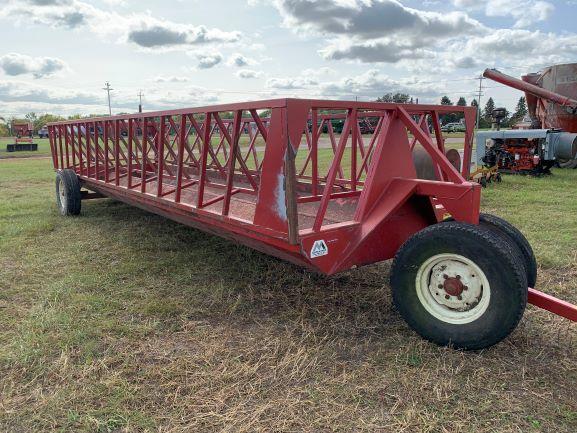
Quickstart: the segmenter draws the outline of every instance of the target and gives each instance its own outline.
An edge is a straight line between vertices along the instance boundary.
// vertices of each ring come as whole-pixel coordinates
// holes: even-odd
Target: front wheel
[[[62,216],[79,215],[81,210],[81,186],[78,177],[74,171],[69,169],[65,169],[57,172],[56,179],[56,197],[57,205]]]
[[[440,345],[451,345],[457,348],[474,350],[492,346],[508,336],[517,325],[523,314],[527,301],[527,279],[524,267],[518,254],[511,250],[511,245],[500,235],[473,225],[456,222],[448,222],[426,228],[412,236],[397,252],[391,272],[391,282],[394,303],[406,322],[418,333],[425,338]]]

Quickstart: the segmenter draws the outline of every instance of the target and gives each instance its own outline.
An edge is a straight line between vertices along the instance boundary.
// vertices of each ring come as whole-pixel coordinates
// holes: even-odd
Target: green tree
[[[60,121],[65,119],[61,116],[46,113],[38,117],[34,123],[34,128],[36,132],[40,129],[44,127],[47,123],[59,121]]]
[[[441,124],[453,123],[458,121],[459,120],[459,116],[455,113],[451,113],[449,114],[445,114],[440,116],[440,120]],[[453,105],[453,104],[449,97],[445,95],[445,96],[442,97],[440,101],[441,105]]]
[[[483,113],[483,118],[490,123],[491,122],[492,114],[493,110],[495,109],[495,105],[494,101],[491,96],[487,101]]]
[[[458,106],[465,107],[467,106],[466,99],[463,97],[459,97],[459,98],[456,105]],[[462,113],[456,113],[455,116],[458,121],[460,121],[464,118],[464,114]]]
[[[445,95],[445,96],[442,97],[440,102],[442,106],[443,105],[453,105],[453,104],[449,97]]]
[[[517,103],[515,111],[511,119],[512,122],[516,122],[520,121],[526,116],[528,112],[525,97],[520,97],[518,103]]]
[[[481,111],[481,114],[479,118],[479,125],[476,126],[479,128],[488,128],[491,126],[489,122],[483,117],[483,113]],[[477,108],[478,111],[479,109],[479,104],[477,100],[478,99],[473,99],[471,102],[470,106]]]
[[[30,122],[35,122],[37,120],[37,116],[36,113],[32,112],[30,112],[25,115],[25,119],[29,121]]]
[[[411,99],[410,95],[405,93],[399,92],[395,92],[397,93],[387,93],[383,95],[383,96],[376,99],[376,102],[397,103],[409,103]]]
[[[5,118],[1,117],[0,118],[0,136],[5,137],[9,135],[9,131],[7,122]]]

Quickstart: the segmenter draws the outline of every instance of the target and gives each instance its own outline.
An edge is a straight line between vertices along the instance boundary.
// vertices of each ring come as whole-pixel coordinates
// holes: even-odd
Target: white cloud
[[[209,69],[219,64],[223,59],[223,55],[217,52],[212,53],[197,53],[196,56],[198,60],[197,68],[202,69]]]
[[[207,43],[222,43],[235,42],[240,39],[240,32],[225,32],[218,29],[209,29],[204,26],[181,25],[148,17],[145,19],[142,18],[131,25],[126,37],[128,41],[145,48],[183,47],[206,44]]]
[[[371,63],[380,62],[395,63],[403,59],[418,59],[427,57],[431,57],[429,50],[415,46],[413,42],[408,40],[390,38],[386,38],[364,41],[356,41],[345,38],[340,38],[328,44],[326,48],[320,50],[321,55],[328,60],[340,60],[344,59],[359,60],[362,62]]]
[[[276,77],[268,79],[265,87],[277,91],[287,91],[299,95],[315,97],[344,98],[350,98],[356,95],[370,99],[374,99],[388,92],[405,92],[417,96],[435,96],[441,94],[442,90],[439,84],[423,83],[411,78],[401,79],[394,79],[382,73],[376,69],[371,69],[361,74],[347,77],[336,80],[324,80],[318,76],[313,78],[310,74],[310,70],[306,70],[297,77]]]
[[[436,48],[438,44],[447,44],[449,40],[488,33],[489,29],[478,21],[459,11],[444,13],[425,11],[407,7],[395,0],[275,0],[275,4],[282,16],[285,25],[297,31],[311,31],[329,38],[327,47],[320,51],[324,58],[334,60],[359,60],[363,62],[381,62],[394,63],[407,58],[422,58],[428,56],[427,50]]]
[[[104,95],[92,92],[80,91],[76,90],[43,86],[17,81],[0,81],[0,100],[4,102],[23,102],[82,105],[93,105],[102,104],[104,100]]]
[[[407,7],[395,0],[276,0],[275,4],[281,13],[287,26],[305,28],[325,34],[338,34],[358,37],[364,39],[370,39],[382,37],[385,31],[389,36],[396,35],[402,35],[411,39],[428,38],[441,38],[467,34],[475,34],[484,29],[483,25],[462,12],[443,13],[423,11]]]
[[[230,66],[242,67],[256,64],[257,62],[253,59],[247,57],[239,53],[234,53],[228,58],[227,63],[227,65]]]
[[[555,8],[552,2],[540,0],[452,0],[453,4],[457,7],[472,11],[481,10],[489,17],[502,17],[511,16],[515,21],[514,28],[523,28],[540,21],[545,21],[550,17]]]
[[[65,62],[58,58],[46,57],[32,57],[27,55],[16,53],[10,53],[0,57],[0,67],[6,75],[14,76],[30,74],[35,78],[44,78],[55,74],[68,68]]]
[[[14,115],[22,115],[31,111],[56,113],[65,115],[76,114],[107,113],[105,91],[83,91],[62,87],[40,85],[14,80],[7,81],[0,81],[0,111]],[[202,87],[189,85],[173,90],[162,88],[150,88],[146,90],[145,111],[212,104],[220,101],[219,93]],[[128,90],[119,91],[115,90],[112,94],[112,104],[113,112],[136,112],[138,100],[136,96],[136,91]]]
[[[206,44],[224,44],[238,42],[241,38],[241,33],[237,31],[225,31],[200,25],[183,24],[156,18],[148,14],[142,13],[120,14],[116,12],[100,9],[88,3],[77,0],[5,0],[6,4],[0,8],[0,17],[7,17],[21,25],[30,23],[44,25],[56,28],[60,27],[72,29],[85,28],[102,38],[114,41],[131,43],[141,48],[151,50],[183,49]]]
[[[559,35],[522,29],[499,29],[484,37],[473,37],[454,47],[453,51],[440,54],[438,58],[444,58],[446,62],[452,62],[458,67],[498,66],[500,65],[517,66],[532,69],[537,69],[542,66],[569,61],[577,57],[577,34]],[[459,61],[465,63],[465,65],[459,65]]]
[[[160,75],[152,79],[153,82],[160,83],[181,83],[190,81],[191,80],[187,77],[179,76],[164,76]]]
[[[253,70],[246,69],[242,69],[238,71],[234,74],[239,78],[244,79],[249,79],[258,78],[262,76],[263,74],[262,72]]]

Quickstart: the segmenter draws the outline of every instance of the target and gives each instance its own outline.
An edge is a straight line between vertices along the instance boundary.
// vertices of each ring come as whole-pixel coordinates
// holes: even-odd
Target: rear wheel
[[[528,286],[531,287],[535,287],[537,276],[537,264],[535,256],[531,246],[523,234],[514,226],[505,220],[494,215],[482,213],[479,217],[479,221],[481,226],[501,233],[519,249],[526,271]]]
[[[61,214],[64,216],[80,214],[81,206],[81,202],[80,183],[76,174],[73,170],[67,169],[57,171],[56,180],[56,197],[57,205]]]
[[[479,216],[479,225],[484,228],[492,231],[502,236],[510,244],[513,251],[517,253],[524,266],[526,272],[528,287],[535,287],[537,276],[537,264],[535,256],[531,246],[523,234],[514,226],[505,220],[492,214],[481,213]],[[443,221],[455,221],[452,217]]]
[[[394,302],[399,312],[410,326],[423,337],[435,343],[465,349],[482,349],[497,343],[511,333],[521,318],[527,302],[527,281],[523,264],[509,243],[500,235],[473,225],[455,222],[449,222],[428,227],[413,236],[397,251],[391,273],[391,283]]]

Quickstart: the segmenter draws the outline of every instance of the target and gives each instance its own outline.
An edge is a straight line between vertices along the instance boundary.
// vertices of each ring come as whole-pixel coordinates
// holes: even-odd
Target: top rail
[[[67,120],[47,123],[47,126],[67,124],[71,124],[88,119],[92,121],[115,120],[127,120],[131,118],[170,116],[176,116],[186,114],[202,114],[208,112],[216,112],[235,111],[240,109],[247,110],[251,109],[258,110],[286,107],[290,101],[305,101],[312,108],[339,109],[355,108],[365,110],[372,109],[376,111],[396,108],[399,104],[393,103],[348,101],[334,100],[322,100],[287,98],[280,99],[258,100],[249,102],[245,102],[224,104],[168,110],[162,110],[138,113]],[[425,113],[434,110],[440,113],[445,113],[464,112],[467,107],[440,105],[414,104],[403,104],[406,109],[413,114]]]

